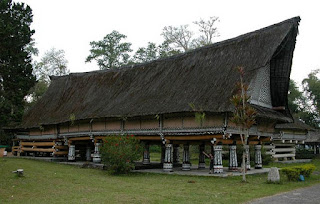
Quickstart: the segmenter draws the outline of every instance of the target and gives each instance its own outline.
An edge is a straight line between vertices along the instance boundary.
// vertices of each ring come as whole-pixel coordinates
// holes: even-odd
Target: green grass
[[[54,163],[16,158],[0,158],[0,203],[130,203],[238,203],[245,202],[257,198],[312,185],[320,182],[320,175],[313,175],[304,182],[289,182],[282,176],[283,184],[266,184],[267,174],[260,175],[248,176],[248,183],[242,183],[240,177],[231,177],[225,178],[170,175],[133,173],[129,175],[115,176],[108,175],[106,171],[94,169],[87,169]],[[25,177],[18,177],[11,172],[19,168],[23,168],[25,173]],[[320,171],[320,160],[315,160],[313,163],[317,166],[316,171]],[[191,184],[187,181],[195,181]]]

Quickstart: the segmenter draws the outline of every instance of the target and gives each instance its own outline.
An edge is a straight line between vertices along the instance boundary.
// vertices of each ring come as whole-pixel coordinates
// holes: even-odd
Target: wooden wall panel
[[[186,128],[190,128],[201,127],[201,125],[199,121],[198,123],[195,119],[195,117],[186,117],[184,118],[183,119],[183,127]]]
[[[166,128],[182,128],[182,118],[167,118],[165,119],[164,119],[163,123],[163,127]]]
[[[79,132],[89,132],[90,130],[90,124],[88,120],[87,122],[83,122],[79,124]]]
[[[42,135],[42,133],[40,129],[36,128],[31,128],[33,129],[30,129],[29,135],[31,136],[35,136]]]
[[[206,116],[204,121],[203,122],[203,127],[220,127],[224,126],[224,117],[222,116],[217,115],[215,116]]]
[[[121,121],[107,121],[106,124],[106,130],[120,130],[121,128]]]
[[[69,128],[67,124],[63,125],[60,125],[60,133],[68,133],[69,132]]]
[[[126,123],[125,124],[124,129],[128,130],[131,129],[141,129],[140,124],[140,120],[128,120],[124,122]]]
[[[157,120],[142,120],[141,123],[141,129],[158,129],[159,127],[159,121]]]
[[[102,122],[102,120],[100,121],[93,121],[92,126],[92,130],[94,131],[98,131],[105,130],[106,126],[104,119]]]

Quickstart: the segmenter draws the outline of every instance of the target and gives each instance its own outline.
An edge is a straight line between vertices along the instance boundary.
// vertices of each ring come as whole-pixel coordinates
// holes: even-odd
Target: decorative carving
[[[217,145],[213,147],[214,151],[214,161],[213,172],[216,173],[223,173],[222,155],[222,145]]]
[[[238,169],[237,155],[236,150],[236,145],[230,145],[229,148],[229,170],[232,171],[237,171]]]
[[[262,167],[262,160],[261,149],[261,145],[255,145],[255,168],[257,169],[261,169]]]
[[[172,151],[173,147],[172,144],[166,144],[165,147],[165,154],[163,166],[163,171],[168,172],[172,172],[173,170],[173,161],[172,163],[173,159]]]

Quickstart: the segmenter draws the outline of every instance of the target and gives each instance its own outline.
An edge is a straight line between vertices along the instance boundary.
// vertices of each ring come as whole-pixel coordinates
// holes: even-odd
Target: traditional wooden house
[[[256,145],[257,156],[256,167],[261,169],[261,143],[269,142],[278,137],[279,132],[276,128],[278,123],[287,123],[293,121],[288,109],[287,96],[292,60],[300,18],[296,17],[274,25],[237,37],[193,50],[172,57],[156,60],[148,63],[122,67],[118,69],[80,73],[73,73],[66,76],[56,77],[51,77],[52,82],[48,90],[38,103],[28,112],[24,116],[22,123],[16,130],[16,149],[18,153],[38,152],[40,154],[50,153],[55,156],[68,155],[69,160],[75,160],[75,149],[79,149],[87,159],[99,162],[99,146],[103,137],[118,134],[132,134],[145,143],[144,164],[149,163],[148,144],[158,144],[164,147],[163,169],[168,171],[172,171],[172,165],[177,159],[177,148],[183,144],[183,169],[190,170],[189,151],[189,144],[199,145],[200,149],[199,162],[199,168],[204,168],[204,156],[201,152],[206,145],[212,145],[215,157],[215,173],[222,172],[221,150],[223,145],[230,145],[230,169],[237,169],[235,144],[240,144],[238,127],[230,121],[234,108],[230,100],[235,91],[235,85],[239,78],[239,73],[234,69],[241,65],[245,70],[244,82],[250,85],[251,104],[257,111],[256,123],[250,130],[249,144]],[[195,121],[195,113],[205,113],[205,121]],[[300,140],[292,138],[295,142]]]

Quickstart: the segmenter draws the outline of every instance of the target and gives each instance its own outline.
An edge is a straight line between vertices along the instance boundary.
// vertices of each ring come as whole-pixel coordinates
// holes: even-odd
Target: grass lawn
[[[271,195],[278,193],[312,185],[320,182],[320,175],[313,175],[304,182],[287,182],[282,174],[282,184],[267,184],[266,182],[267,174],[260,175],[248,176],[248,183],[241,183],[241,177],[235,177],[222,178],[212,177],[204,177],[169,175],[133,173],[129,175],[115,176],[108,175],[106,171],[92,169],[88,169],[48,162],[14,158],[0,158],[0,203],[129,203],[234,203],[239,203],[248,201],[255,198]],[[11,172],[19,168],[23,168],[25,172],[25,177],[18,177]],[[320,160],[314,160],[313,162],[317,167],[316,171],[320,171]],[[194,181],[194,183],[189,183],[189,181]]]

